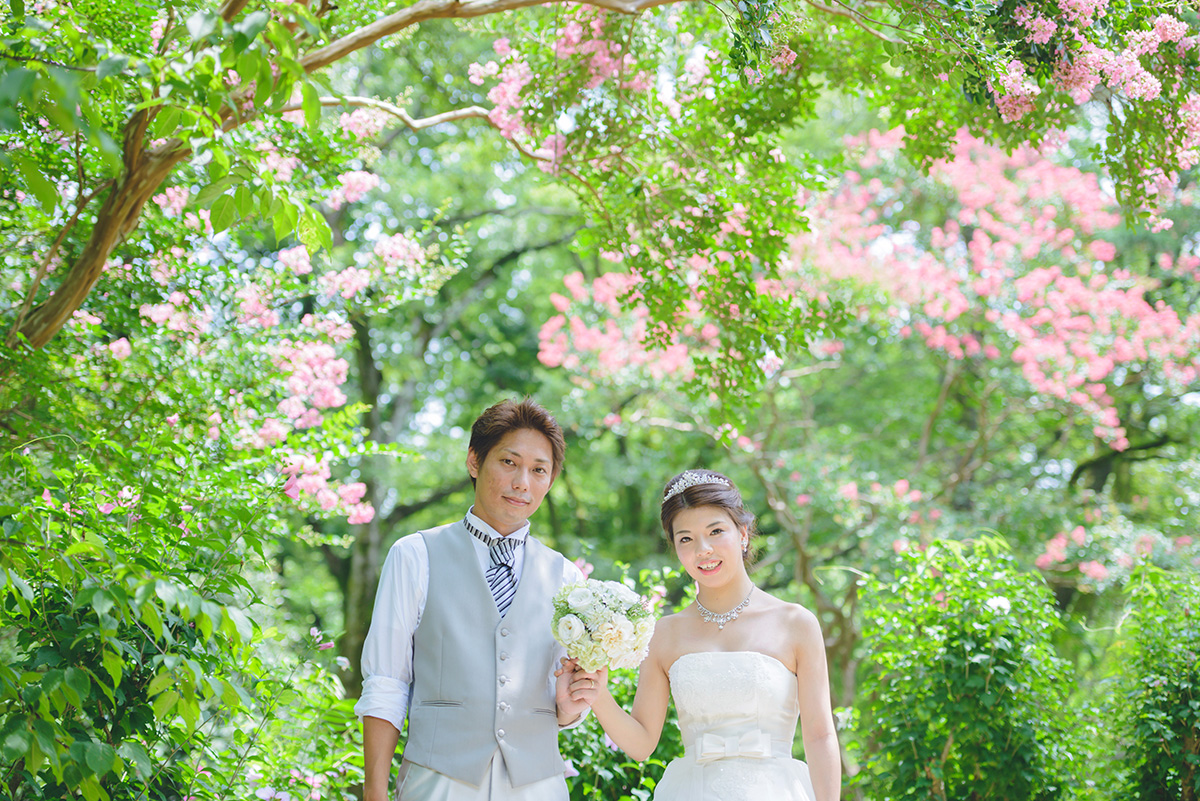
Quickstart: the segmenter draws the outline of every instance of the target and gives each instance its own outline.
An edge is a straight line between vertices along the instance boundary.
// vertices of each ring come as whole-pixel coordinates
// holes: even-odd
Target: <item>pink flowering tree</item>
[[[74,313],[66,336],[40,351],[5,350],[3,404],[5,463],[2,498],[4,627],[26,632],[0,668],[6,679],[0,698],[0,729],[6,733],[6,787],[35,786],[107,799],[117,787],[163,787],[197,797],[247,797],[270,781],[276,789],[354,784],[354,773],[333,769],[353,747],[348,731],[319,744],[287,736],[300,718],[347,719],[327,636],[294,639],[267,623],[287,599],[269,598],[259,575],[287,541],[319,541],[314,523],[332,520],[357,528],[375,519],[375,505],[349,460],[394,449],[364,444],[361,405],[348,403],[350,322],[434,293],[458,267],[453,247],[432,245],[422,229],[370,234],[332,257],[330,252],[245,223],[222,228],[215,209],[190,210],[191,183],[181,182],[152,197],[147,214],[153,221],[119,259],[109,260],[88,309]],[[338,190],[315,214],[365,201],[380,179],[359,169],[336,177]],[[8,306],[19,307],[28,278],[10,270],[3,292]],[[258,179],[267,187],[288,179],[295,165],[282,157]],[[337,121],[329,134],[352,142],[359,136],[353,121]],[[79,632],[72,644],[60,640],[63,625]],[[46,702],[25,703],[32,686]],[[230,730],[255,732],[230,743]]]
[[[667,265],[737,254],[759,260],[770,273],[778,237],[799,223],[790,206],[795,185],[817,180],[821,171],[802,157],[790,167],[771,155],[784,128],[811,114],[822,84],[875,95],[913,132],[913,151],[929,159],[942,156],[962,123],[1012,144],[1045,136],[1101,109],[1112,134],[1096,151],[1129,211],[1154,215],[1180,174],[1194,164],[1196,148],[1195,39],[1192,20],[1151,5],[1110,8],[1104,1],[1004,3],[982,19],[969,6],[939,5],[898,9],[868,1],[851,10],[814,3],[744,2],[732,16],[658,0],[594,0],[523,13],[527,0],[467,3],[444,0],[394,9],[320,2],[258,5],[248,0],[163,7],[129,3],[94,13],[51,0],[14,10],[12,37],[0,59],[12,100],[0,120],[14,144],[4,162],[6,211],[18,212],[24,228],[39,232],[19,249],[29,281],[8,327],[36,348],[44,346],[91,294],[111,257],[140,229],[146,204],[186,165],[196,170],[197,203],[219,232],[238,218],[267,217],[280,238],[294,230],[312,247],[330,234],[293,182],[336,193],[333,176],[346,173],[339,144],[319,131],[324,108],[374,109],[415,131],[475,121],[492,125],[517,151],[577,187],[604,225],[601,245],[613,252],[628,244],[635,267],[666,294],[649,306],[657,321],[670,324],[677,299]],[[343,65],[353,72],[355,53],[407,32],[425,21],[476,18],[496,35],[495,58],[431,69],[430,75],[462,75],[487,88],[486,94],[448,93],[464,101],[419,117],[393,97],[357,95],[336,76]],[[747,267],[738,259],[714,266],[708,303],[732,325],[748,314],[786,325],[804,310],[760,302]],[[63,258],[64,272],[48,283],[48,266]]]
[[[631,275],[570,276],[553,300],[560,313],[542,327],[540,357],[548,366],[565,368],[588,393],[610,403],[595,414],[618,435],[650,423],[703,434],[727,446],[729,457],[760,485],[767,518],[775,529],[759,567],[766,582],[797,581],[826,618],[834,640],[835,663],[846,666],[842,698],[853,697],[856,582],[827,568],[854,554],[854,565],[889,564],[896,553],[987,526],[1014,538],[1026,560],[1044,569],[1065,605],[1120,582],[1137,559],[1188,568],[1197,555],[1190,533],[1192,505],[1152,513],[1138,501],[1143,494],[1190,497],[1189,443],[1195,432],[1196,353],[1200,353],[1200,312],[1189,289],[1200,261],[1189,239],[1166,235],[1134,237],[1121,229],[1115,203],[1092,174],[1060,165],[1029,148],[1006,154],[963,132],[948,157],[919,177],[904,162],[903,131],[870,133],[847,142],[855,167],[831,190],[805,197],[810,230],[793,238],[788,262],[777,278],[760,280],[762,294],[814,298],[818,311],[843,308],[843,321],[796,348],[785,343],[751,365],[762,374],[758,406],[723,417],[731,398],[699,371],[706,359],[725,359],[729,341],[721,322],[695,301],[680,306],[686,320],[663,341],[652,334],[649,310],[619,304],[640,281]]]

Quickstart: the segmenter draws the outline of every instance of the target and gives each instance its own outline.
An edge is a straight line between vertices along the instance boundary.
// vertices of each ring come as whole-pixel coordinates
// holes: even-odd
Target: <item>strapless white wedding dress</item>
[[[682,655],[668,671],[685,753],[670,763],[655,790],[653,801],[813,801],[814,796],[806,763],[792,758],[792,748],[799,712],[797,678],[780,661],[758,652],[702,652]]]

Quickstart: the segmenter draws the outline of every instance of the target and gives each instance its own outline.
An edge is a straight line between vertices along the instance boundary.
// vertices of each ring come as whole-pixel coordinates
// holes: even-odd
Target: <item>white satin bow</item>
[[[739,736],[724,737],[718,734],[706,733],[699,736],[696,743],[696,760],[698,764],[720,759],[736,757],[751,758],[769,758],[772,754],[772,739],[767,733],[760,730],[751,730]]]

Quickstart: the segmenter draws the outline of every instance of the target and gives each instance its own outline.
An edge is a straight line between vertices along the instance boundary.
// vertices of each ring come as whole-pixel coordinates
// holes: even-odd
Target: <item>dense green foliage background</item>
[[[588,55],[557,55],[566,27],[593,12],[545,7],[480,19],[435,18],[317,69],[314,58],[384,10],[381,3],[176,4],[11,3],[0,12],[0,321],[0,799],[346,799],[359,791],[358,662],[382,557],[398,537],[459,516],[471,500],[463,462],[469,423],[497,398],[531,395],[553,410],[568,433],[567,466],[534,522],[536,535],[605,578],[635,576],[670,609],[689,599],[657,520],[660,484],[683,468],[707,465],[734,476],[759,518],[754,578],[765,589],[814,609],[823,621],[850,798],[1195,798],[1200,790],[1197,594],[1200,384],[1171,379],[1161,357],[1131,358],[1102,378],[1130,442],[1118,450],[1078,403],[1037,390],[1014,361],[954,355],[907,330],[935,316],[882,279],[822,280],[816,244],[850,238],[925,252],[972,211],[944,252],[960,253],[1004,217],[1023,252],[1017,277],[1055,265],[1073,278],[1101,272],[1186,329],[1198,312],[1194,170],[1174,175],[1181,194],[1161,208],[1171,230],[1140,228],[1142,156],[1164,163],[1166,102],[1040,106],[1020,122],[1001,118],[986,85],[1018,57],[1050,75],[1049,52],[1026,42],[1012,3],[901,10],[862,5],[882,23],[766,2],[735,14],[690,4],[612,21],[606,33],[633,53],[627,73],[682,88],[704,53],[715,83],[672,118],[666,92],[587,87]],[[671,724],[652,762],[631,765],[591,722],[562,737],[575,799],[648,798],[664,764],[682,748]],[[525,102],[530,137],[506,140],[478,113],[414,124],[494,101],[467,68],[500,57],[499,38],[520,49],[534,70]],[[1065,172],[1040,183],[1001,159],[1005,150],[1058,129],[1067,143],[1046,158],[1122,195],[1094,213]],[[583,328],[569,328],[577,361],[548,366],[546,323],[562,313],[618,335],[608,353],[588,355]],[[974,191],[929,175],[935,159],[955,152],[961,127],[983,137]],[[1179,13],[1195,35],[1196,15],[1170,4],[1113,6],[1104,36],[1151,28],[1158,13]],[[648,342],[688,344],[691,361],[658,372],[634,330]],[[957,324],[1011,352],[981,302]],[[576,149],[559,162],[529,155],[568,127]],[[633,269],[650,279],[630,297],[594,288]],[[365,135],[342,115],[392,105]],[[301,425],[284,409],[299,397],[319,423]],[[1197,340],[1181,338],[1176,363],[1197,364]],[[305,393],[323,380],[343,395],[327,403]],[[722,328],[722,348],[702,348],[705,323]],[[1073,258],[1102,239],[1113,258]],[[738,259],[689,262],[728,245]],[[618,698],[631,698],[633,676],[614,678]],[[769,68],[784,41],[797,62]],[[53,327],[49,311],[70,295],[73,305]],[[1039,192],[1038,203],[981,200]],[[1195,69],[1186,47],[1163,57]],[[697,224],[671,219],[695,203]],[[385,239],[408,256],[381,255]]]

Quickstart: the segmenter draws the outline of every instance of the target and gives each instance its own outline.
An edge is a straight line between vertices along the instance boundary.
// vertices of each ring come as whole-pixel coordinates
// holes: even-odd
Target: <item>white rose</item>
[[[640,604],[640,597],[634,590],[623,584],[617,584],[614,588],[614,593],[622,605],[627,608],[636,605]]]
[[[582,620],[578,617],[574,615],[569,614],[564,616],[557,622],[556,632],[556,636],[560,643],[567,645],[573,644],[586,634],[586,629]]]
[[[584,585],[580,585],[568,592],[567,599],[567,603],[572,610],[578,612],[592,605],[595,599],[593,593]]]

